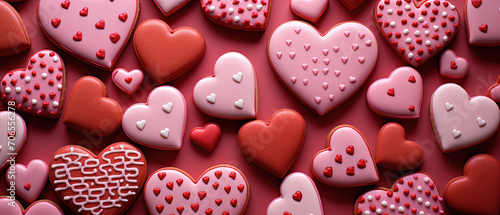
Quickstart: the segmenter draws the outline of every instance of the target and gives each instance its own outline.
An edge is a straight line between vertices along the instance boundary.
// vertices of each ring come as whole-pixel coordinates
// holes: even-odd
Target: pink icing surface
[[[303,173],[299,172],[295,172],[288,175],[283,181],[280,188],[281,196],[273,200],[269,205],[267,209],[267,215],[282,215],[286,212],[293,214],[307,214],[322,215],[323,213],[321,198],[313,181],[310,177]],[[300,192],[300,198],[294,199],[293,196],[299,194],[296,192]]]
[[[67,9],[62,6],[62,0],[40,0],[37,12],[40,25],[50,40],[57,44],[70,53],[73,54],[91,64],[104,69],[109,70],[114,66],[120,54],[122,49],[126,44],[130,34],[135,24],[139,9],[139,0],[133,0],[106,1],[98,0],[71,0]],[[116,33],[119,33],[119,39],[113,42],[110,36]],[[74,35],[81,31],[81,41],[74,40]],[[104,19],[104,28],[97,28],[97,23]],[[102,49],[104,50],[104,58],[98,57],[97,53]],[[127,17],[125,21],[120,20],[119,15],[126,13]],[[53,19],[59,19],[60,23],[56,28],[53,24]],[[88,10],[87,15],[81,15],[81,11],[85,8]]]
[[[407,118],[411,119],[419,117],[422,97],[423,93],[423,81],[418,71],[410,67],[401,67],[394,70],[389,76],[389,78],[376,80],[368,89],[367,94],[367,100],[370,107],[378,114],[389,117],[398,118]],[[387,92],[392,89],[393,94]]]
[[[1,136],[0,147],[0,169],[2,169],[8,164],[7,160],[11,157],[8,153],[18,153],[22,148],[26,140],[27,136],[26,124],[21,116],[11,111],[0,111],[0,132]],[[12,140],[10,142],[14,144],[9,144],[9,138],[8,132],[13,130],[9,128],[14,126],[15,130],[14,140]],[[15,116],[14,121],[9,118]],[[14,150],[11,150],[10,147],[13,147]],[[11,126],[7,125],[11,122]],[[14,123],[12,126],[12,121]]]
[[[500,120],[500,112],[496,103],[488,97],[482,96],[478,96],[470,98],[467,92],[461,86],[454,84],[444,84],[437,88],[434,92],[431,99],[431,118],[433,125],[436,138],[440,147],[443,152],[449,152],[467,148],[480,143],[484,141],[496,133]]]
[[[400,178],[395,182],[393,187],[390,191],[384,188],[375,189],[364,193],[358,198],[355,210],[355,214],[362,215],[373,215],[386,213],[389,214],[400,214],[439,215],[444,214],[443,205],[443,200],[433,179],[427,173],[414,173]],[[404,206],[408,203],[409,207]],[[399,201],[395,200],[399,197]]]
[[[122,68],[118,68],[113,71],[112,75],[113,81],[115,85],[126,93],[130,95],[134,93],[142,83],[143,81],[144,75],[142,71],[138,69],[135,69],[130,71],[126,71],[126,70]]]
[[[47,180],[48,174],[48,168],[47,164],[43,161],[38,159],[34,159],[25,166],[19,163],[15,164],[15,178],[9,179],[9,174],[6,174],[6,180],[9,185],[12,180],[15,183],[16,193],[18,195],[25,200],[30,203],[36,200],[39,195],[43,189]]]
[[[175,88],[170,86],[161,86],[154,89],[149,95],[146,103],[138,103],[131,106],[125,111],[122,121],[122,127],[127,136],[134,141],[149,147],[168,150],[178,150],[181,148],[186,124],[187,113],[186,108],[186,103],[183,94]]]
[[[322,16],[328,5],[328,0],[291,0],[290,5],[292,12],[305,19],[314,22],[318,21],[321,16]]]
[[[267,19],[271,5],[271,0],[251,0],[253,1],[245,0],[201,0],[202,9],[205,15],[216,23],[242,30],[265,30],[267,23]]]
[[[493,100],[497,102],[500,102],[500,87],[497,86],[493,88],[490,91],[490,95]]]
[[[500,18],[500,1],[496,0],[483,0],[478,2],[482,2],[477,8],[473,6],[471,0],[467,0],[465,6],[465,10],[466,16],[468,40],[471,45],[500,45],[500,23],[497,22]],[[487,31],[483,32],[480,28],[483,24],[487,26]]]
[[[454,37],[458,29],[459,23],[459,15],[455,6],[447,1],[443,0],[420,2],[420,6],[418,9],[413,2],[409,0],[380,0],[375,9],[375,14],[379,29],[389,43],[403,58],[407,62],[414,66],[419,66],[444,48]]]
[[[157,5],[165,16],[168,16],[175,12],[181,8],[191,0],[154,0]]]
[[[378,52],[378,47],[375,37],[371,31],[362,24],[351,22],[338,25],[331,29],[323,36],[312,26],[306,23],[298,21],[291,21],[283,24],[277,28],[271,36],[268,43],[268,58],[276,74],[291,92],[307,106],[321,116],[334,109],[351,97],[362,85],[376,64]]]
[[[197,107],[202,111],[211,116],[222,118],[235,119],[252,119],[256,117],[257,111],[257,96],[256,75],[252,63],[242,54],[235,52],[230,52],[221,56],[215,64],[213,77],[207,77],[200,80],[195,86],[193,92],[194,101]]]
[[[465,58],[459,57],[456,54],[453,50],[449,49],[446,49],[441,55],[439,65],[440,63],[440,74],[443,76],[451,78],[464,78],[467,73],[469,69],[469,65],[467,60]]]
[[[15,215],[62,215],[65,213],[62,213],[60,209],[55,203],[47,201],[38,201],[30,205],[26,210],[26,211],[20,206],[19,202],[15,201],[13,205],[15,206],[11,206],[8,204],[12,201],[6,197],[2,197],[1,199],[0,197],[0,211],[2,211],[2,214]]]
[[[345,125],[335,128],[330,134],[328,138],[328,148],[317,153],[313,158],[312,165],[312,169],[315,177],[319,179],[324,184],[335,187],[353,187],[367,184],[376,183],[379,179],[376,166],[364,137],[355,128]],[[347,175],[347,169],[354,166],[354,175]],[[366,166],[362,168],[358,166],[358,162],[362,159],[365,161]],[[347,149],[350,145],[354,148],[354,152],[352,155],[347,153]],[[333,175],[329,176],[325,175],[324,172],[331,167]],[[341,163],[337,162],[336,158],[339,154],[341,157]]]
[[[243,174],[236,167],[220,165],[209,169],[196,181],[180,169],[172,168],[163,168],[156,171],[151,175],[146,183],[144,191],[144,197],[149,214],[179,214],[180,207],[182,207],[183,214],[206,214],[206,211],[211,210],[213,214],[223,214],[226,210],[229,215],[243,214],[248,202],[250,193],[249,188],[249,184]],[[167,202],[168,197],[171,196],[171,203]],[[216,203],[221,199],[220,206]],[[168,188],[170,182],[172,189]],[[217,178],[218,173],[222,174]],[[162,179],[163,172],[165,174]]]

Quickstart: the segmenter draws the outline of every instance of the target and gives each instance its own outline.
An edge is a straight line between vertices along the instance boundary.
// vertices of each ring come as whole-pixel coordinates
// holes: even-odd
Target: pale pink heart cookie
[[[459,57],[456,54],[453,50],[449,49],[447,49],[441,54],[440,59],[440,72],[441,76],[447,77],[450,78],[455,78],[457,79],[465,77],[469,69],[469,65],[467,60],[465,58]]]
[[[0,170],[7,166],[11,157],[11,153],[19,153],[23,146],[26,140],[27,136],[27,130],[25,122],[21,116],[16,113],[9,107],[10,111],[0,111],[0,135],[0,152]]]
[[[293,13],[294,13],[300,17],[309,21],[314,22],[314,23],[318,21],[325,11],[328,6],[328,0],[290,0],[290,7]]]
[[[248,181],[240,170],[232,166],[226,165],[219,165],[210,168],[204,172],[200,178],[196,180],[180,169],[169,167],[160,169],[151,174],[146,183],[144,190],[144,198],[149,214],[205,214],[209,215],[214,214],[233,215],[240,214],[244,214],[250,198],[250,190]]]
[[[470,98],[467,92],[459,85],[448,83],[437,88],[432,95],[430,103],[431,116],[431,120],[435,136],[441,150],[446,153],[470,147],[480,143],[484,141],[496,133],[500,122],[500,112],[496,103],[488,97],[482,96],[478,96]]]
[[[125,133],[129,138],[136,142],[149,147],[166,150],[178,150],[181,148],[186,124],[187,113],[186,104],[183,94],[175,88],[170,86],[161,86],[154,89],[149,95],[146,103],[140,103],[130,106],[125,112],[122,119],[122,126]]]
[[[219,0],[215,1],[211,0],[200,0],[203,12],[206,17],[217,24],[230,28],[247,31],[263,31],[266,29],[269,18],[269,14],[271,6],[271,0],[254,0],[250,1],[246,0]]]
[[[230,52],[221,56],[217,61],[214,68],[214,76],[203,78],[195,85],[193,92],[194,101],[197,107],[203,112],[214,117],[230,119],[252,119],[256,118],[257,112],[257,85],[255,72],[251,62],[242,54],[235,52]]]
[[[15,164],[15,170],[12,174],[10,171],[7,171],[6,176],[6,181],[9,187],[14,183],[15,190],[16,194],[25,200],[30,203],[36,200],[39,195],[43,189],[47,180],[48,174],[48,166],[44,161],[37,159],[32,160],[25,166],[19,163]]]
[[[142,83],[143,81],[144,75],[142,71],[138,69],[135,69],[130,71],[126,71],[126,70],[122,68],[118,68],[113,71],[112,76],[113,81],[116,86],[129,95],[132,95],[139,87]]]
[[[443,199],[440,194],[436,184],[432,178],[427,173],[417,172],[400,178],[395,182],[391,189],[383,188],[379,188],[368,191],[361,195],[357,200],[355,206],[355,214],[360,215],[398,214],[441,215],[445,214],[443,208]]]
[[[327,143],[328,148],[320,151],[314,155],[311,165],[313,174],[319,181],[329,186],[338,187],[353,187],[366,185],[376,183],[379,179],[378,172],[370,150],[366,141],[360,132],[350,125],[341,125],[333,129],[328,136]]]
[[[321,116],[341,105],[351,97],[362,85],[366,79],[371,73],[377,61],[378,49],[376,38],[368,28],[361,24],[353,22],[344,23],[333,27],[324,35],[320,33],[312,26],[304,22],[296,21],[290,21],[279,26],[270,37],[268,45],[268,59],[276,74],[282,82],[296,97],[317,114]]]
[[[500,45],[500,23],[497,22],[500,18],[500,1],[494,0],[467,0],[464,7],[465,13],[465,17],[468,41],[469,45],[482,46],[491,46]]]
[[[0,197],[0,211],[2,211],[2,214],[15,215],[64,215],[64,214],[57,204],[51,201],[43,200],[32,203],[28,208],[24,209],[20,203],[16,200],[12,201],[7,197]]]
[[[419,117],[423,92],[423,81],[418,71],[410,67],[401,67],[396,69],[390,74],[388,78],[380,79],[376,81],[368,88],[367,95],[367,101],[371,109],[376,113],[382,116],[405,119],[414,119]]]
[[[129,39],[136,22],[139,12],[139,0],[100,1],[76,0],[39,0],[37,14],[39,23],[43,31],[52,43],[76,57],[92,65],[105,70],[111,70],[115,65]]]
[[[313,180],[304,173],[296,172],[288,175],[283,181],[280,188],[281,196],[273,200],[269,205],[267,209],[267,215],[280,215],[303,214],[323,215],[321,199]]]
[[[154,1],[158,7],[159,7],[162,12],[164,16],[168,16],[172,14],[181,8],[188,3],[189,3],[190,0],[154,0]]]
[[[379,0],[375,10],[375,18],[379,31],[392,48],[408,63],[416,67],[424,63],[442,50],[454,37],[458,31],[460,20],[456,6],[445,0],[429,0],[425,1],[409,0]]]

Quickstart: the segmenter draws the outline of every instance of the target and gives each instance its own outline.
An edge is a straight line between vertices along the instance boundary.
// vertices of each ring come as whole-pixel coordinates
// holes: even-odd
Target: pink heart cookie
[[[48,174],[48,166],[44,161],[37,159],[32,160],[25,166],[19,163],[15,164],[15,171],[13,172],[7,171],[6,176],[6,181],[9,187],[11,183],[15,183],[15,193],[25,200],[30,203],[36,200],[39,195],[43,189],[47,180]]]
[[[250,1],[246,0],[219,0],[215,1],[211,0],[200,0],[204,15],[210,20],[217,24],[230,28],[248,31],[263,31],[266,29],[269,18],[269,14],[271,6],[271,0],[254,0]]]
[[[132,95],[139,87],[142,83],[143,81],[144,75],[142,71],[138,69],[136,69],[129,71],[125,71],[127,70],[120,68],[118,68],[113,71],[112,76],[113,81],[116,86],[129,95]]]
[[[7,197],[0,197],[0,211],[2,211],[2,214],[15,215],[64,215],[64,214],[57,204],[51,201],[43,200],[32,203],[28,208],[24,209],[20,203],[16,200],[12,201]]]
[[[396,69],[390,74],[388,78],[380,79],[376,81],[368,88],[367,95],[367,101],[371,109],[376,113],[382,116],[406,119],[414,119],[419,117],[423,92],[423,81],[418,71],[410,67],[401,67]]]
[[[459,57],[456,54],[453,50],[449,49],[447,49],[441,54],[440,61],[440,72],[441,76],[447,77],[450,78],[455,78],[457,79],[465,77],[469,69],[469,65],[467,60],[465,58]]]
[[[458,12],[454,5],[445,0],[428,0],[424,1],[408,0],[379,0],[375,10],[375,18],[379,31],[392,48],[408,63],[416,67],[424,63],[442,50],[454,37],[458,31],[460,20]]]
[[[467,92],[459,85],[448,83],[437,88],[432,95],[430,105],[432,125],[436,139],[442,151],[446,153],[470,147],[480,143],[484,141],[496,133],[500,122],[500,112],[496,103],[488,97],[482,96],[478,96],[470,98]]]
[[[125,133],[129,138],[136,142],[149,147],[166,150],[178,150],[181,148],[186,124],[187,113],[185,100],[183,94],[175,88],[170,86],[161,86],[154,89],[149,95],[146,103],[140,103],[130,106],[124,113],[122,121],[122,126]]]
[[[187,4],[191,0],[154,0],[155,4],[159,7],[162,12],[164,16],[169,16]]]
[[[195,86],[193,92],[194,101],[197,107],[203,112],[213,117],[232,119],[252,119],[256,118],[257,112],[257,98],[256,75],[252,63],[242,54],[235,52],[230,52],[221,56],[217,61],[214,68],[214,75],[200,80]]]
[[[268,56],[270,63],[278,77],[287,88],[300,100],[312,110],[321,116],[341,105],[351,97],[362,85],[373,69],[377,61],[378,47],[375,37],[371,31],[362,24],[351,22],[344,23],[333,27],[324,35],[320,34],[314,27],[306,23],[298,21],[290,21],[279,26],[270,37],[268,45]]]
[[[321,182],[329,186],[338,187],[356,187],[376,183],[379,179],[378,172],[371,152],[366,141],[360,132],[350,125],[341,125],[333,129],[328,136],[327,142],[328,148],[320,151],[314,155],[311,166],[313,174]]]
[[[355,215],[362,215],[395,214],[415,214],[438,215],[443,215],[444,213],[443,200],[433,179],[426,173],[419,172],[413,174],[407,175],[400,178],[396,181],[391,189],[383,188],[379,188],[368,191],[363,194],[357,199],[355,207]]]
[[[305,174],[300,172],[296,172],[288,175],[281,184],[280,189],[282,196],[275,199],[270,203],[267,209],[267,214],[269,215],[306,214],[323,215],[321,199],[313,180]]]
[[[500,2],[495,0],[467,0],[464,7],[465,13],[465,17],[468,41],[469,45],[482,46],[491,46],[500,45],[500,24],[496,21],[500,19]]]
[[[290,5],[290,7],[293,13],[304,19],[305,19],[314,23],[318,21],[328,7],[328,0],[291,0]]]
[[[52,43],[76,57],[92,65],[105,70],[111,70],[115,65],[129,39],[136,22],[139,12],[139,0],[101,1],[71,0],[40,0],[38,4],[37,14],[39,23],[43,31]]]
[[[500,103],[500,86],[499,88],[500,82],[500,75],[499,75],[495,84],[494,84],[488,88],[487,94],[486,96],[490,98],[495,101],[495,102]]]
[[[8,165],[10,161],[11,155],[10,153],[18,153],[22,148],[26,140],[27,136],[27,131],[25,122],[22,117],[13,111],[12,111],[11,107],[8,107],[10,111],[0,111],[0,132],[1,136],[0,147],[0,169],[2,169]]]
[[[2,85],[0,89],[2,100],[6,102],[13,101],[16,103],[13,107],[20,111],[39,116],[50,118],[58,118],[62,110],[63,101],[65,90],[65,66],[60,56],[52,50],[43,50],[32,55],[24,70],[19,69],[11,71],[4,76],[2,80]]]
[[[151,174],[146,183],[144,190],[144,198],[149,214],[222,214],[226,215],[235,214],[244,214],[250,197],[250,190],[248,181],[240,170],[232,166],[226,165],[219,165],[210,168],[204,172],[198,180],[194,179],[185,172],[177,168],[169,167],[160,169]]]

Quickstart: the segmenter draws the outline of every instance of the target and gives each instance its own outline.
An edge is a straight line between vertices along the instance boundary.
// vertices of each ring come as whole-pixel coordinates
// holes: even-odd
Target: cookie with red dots
[[[247,31],[265,31],[269,18],[269,14],[271,7],[271,0],[216,0],[200,0],[204,15],[210,20],[217,24],[230,28]]]
[[[466,28],[467,28],[467,36],[469,45],[478,46],[496,46],[500,45],[500,23],[496,22],[500,19],[499,7],[500,9],[500,1],[494,0],[466,0],[465,7],[464,5]]]

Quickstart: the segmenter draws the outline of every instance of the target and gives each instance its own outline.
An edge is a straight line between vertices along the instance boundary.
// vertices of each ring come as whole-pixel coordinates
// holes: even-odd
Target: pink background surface
[[[372,0],[366,2],[356,10],[350,13],[338,0],[329,0],[330,4],[324,15],[315,26],[322,32],[341,22],[353,20],[363,23],[374,32],[379,43],[380,55],[377,66],[365,85],[347,102],[329,114],[320,117],[309,110],[284,88],[271,69],[267,59],[266,50],[267,40],[274,29],[284,22],[299,18],[290,11],[288,0],[274,0],[270,14],[268,29],[263,33],[251,33],[227,29],[211,22],[202,15],[199,1],[193,0],[172,16],[165,18],[151,0],[142,0],[138,24],[147,19],[158,18],[167,22],[173,29],[183,26],[193,27],[202,33],[207,43],[206,53],[201,62],[189,72],[168,84],[177,87],[185,96],[188,109],[188,121],[183,146],[180,151],[161,151],[136,144],[148,158],[148,175],[159,168],[169,166],[181,168],[197,179],[205,169],[215,165],[227,163],[239,167],[249,180],[251,192],[247,214],[265,214],[268,203],[280,195],[279,190],[281,179],[273,176],[246,160],[237,146],[237,134],[239,127],[246,122],[215,119],[203,114],[195,107],[192,96],[192,90],[198,80],[213,74],[213,67],[218,57],[227,52],[237,51],[248,57],[255,67],[259,89],[258,119],[267,121],[274,111],[284,108],[291,108],[301,113],[307,124],[304,146],[290,172],[301,171],[311,176],[310,163],[313,156],[316,152],[326,147],[326,136],[333,127],[343,124],[351,124],[364,135],[373,153],[378,132],[382,125],[391,121],[401,123],[408,133],[407,138],[420,144],[424,152],[424,161],[419,170],[429,173],[435,180],[441,193],[449,180],[462,174],[462,168],[468,158],[479,153],[489,153],[500,159],[500,138],[497,134],[478,146],[445,155],[440,151],[434,138],[429,117],[429,101],[432,93],[439,85],[449,82],[457,83],[466,89],[471,96],[485,95],[488,87],[494,83],[499,73],[500,62],[498,59],[499,47],[469,47],[466,42],[463,13],[464,0],[451,0],[457,7],[461,16],[460,29],[456,37],[449,45],[458,55],[466,58],[471,63],[469,72],[465,78],[457,80],[440,77],[438,69],[438,57],[433,58],[417,69],[423,77],[424,89],[421,117],[416,120],[397,120],[381,117],[371,112],[366,102],[366,91],[369,85],[378,79],[387,77],[391,71],[400,66],[406,65],[381,37],[376,28],[373,16],[373,11],[376,1]],[[95,68],[79,61],[58,49],[43,35],[36,20],[36,0],[29,0],[13,4],[23,17],[32,40],[32,47],[29,51],[10,57],[0,59],[1,70],[2,75],[11,70],[25,66],[27,58],[37,51],[43,49],[52,49],[57,51],[65,62],[67,70],[67,90],[66,98],[77,79],[85,75],[97,76],[106,84],[110,97],[118,101],[124,109],[138,102],[145,102],[148,94],[155,86],[148,76],[140,89],[133,96],[128,96],[113,84],[110,73]],[[76,144],[84,146],[97,153],[111,143],[122,141],[130,141],[121,129],[112,136],[104,137],[88,136],[70,129],[62,124],[62,117],[57,120],[46,119],[22,114],[27,124],[28,134],[27,142],[16,160],[21,163],[26,164],[32,159],[38,158],[48,162],[55,151],[66,144]],[[355,200],[361,193],[374,186],[345,189],[331,188],[315,180],[322,199],[325,214],[352,214]],[[201,126],[209,121],[219,123],[223,131],[221,140],[211,154],[189,142],[188,131],[197,126]],[[141,67],[129,42],[117,66],[130,70]],[[379,168],[380,180],[376,186],[390,187],[393,182],[402,173]],[[55,200],[69,215],[69,210],[56,196],[51,186],[47,183],[39,199]],[[142,214],[146,213],[142,191],[135,203],[125,214]],[[0,172],[0,195],[7,195],[4,171]],[[2,101],[0,109],[5,110],[6,106]],[[21,200],[24,207],[29,205]]]

